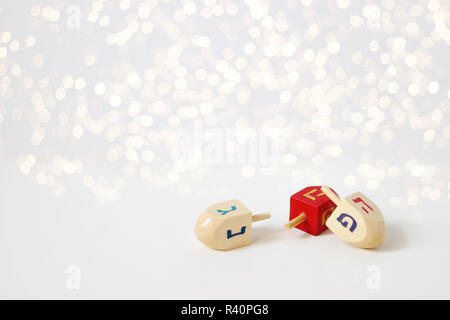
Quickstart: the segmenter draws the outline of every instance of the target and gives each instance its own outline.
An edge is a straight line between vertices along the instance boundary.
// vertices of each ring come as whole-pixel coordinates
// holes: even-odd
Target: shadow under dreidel
[[[255,244],[268,242],[277,240],[282,236],[284,231],[285,231],[283,227],[263,226],[256,226],[252,228],[252,244]]]
[[[325,230],[320,234],[317,236],[320,237],[335,236],[333,232],[331,230],[327,229]]]
[[[406,247],[408,243],[405,234],[404,229],[400,225],[394,224],[386,224],[386,239],[384,243],[380,246],[374,249],[375,250],[381,252],[391,252],[400,250]]]
[[[310,238],[319,237],[325,237],[335,235],[328,229],[324,230],[323,232],[316,236],[303,231],[297,228],[292,228],[297,230],[290,232],[291,233],[293,237],[300,239]],[[294,232],[297,231],[299,232]]]

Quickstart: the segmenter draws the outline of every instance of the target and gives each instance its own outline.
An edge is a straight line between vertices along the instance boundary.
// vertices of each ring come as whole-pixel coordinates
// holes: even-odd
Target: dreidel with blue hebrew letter
[[[335,234],[345,241],[357,247],[364,248],[374,248],[384,243],[386,234],[386,229],[384,219],[382,214],[378,207],[368,198],[360,192],[354,193],[341,200],[336,194],[324,185],[321,189],[337,206],[326,222],[326,226]]]
[[[213,204],[204,212],[200,216],[197,221],[195,228],[195,234],[200,241],[210,248],[218,250],[229,250],[244,246],[251,244],[251,232],[252,222],[263,220],[270,218],[270,213],[254,215],[243,203],[236,199]]]

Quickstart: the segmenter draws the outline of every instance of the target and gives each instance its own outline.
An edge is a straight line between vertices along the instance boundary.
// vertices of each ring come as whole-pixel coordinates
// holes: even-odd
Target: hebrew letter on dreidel
[[[325,225],[326,221],[333,212],[335,209],[335,207],[331,207],[329,208],[325,211],[323,212],[321,220],[322,225]]]
[[[218,213],[221,213],[221,215],[225,215],[230,212],[236,210],[236,206],[231,206],[231,209],[229,210],[217,210]]]
[[[227,239],[229,239],[235,236],[239,235],[244,234],[246,230],[246,226],[242,226],[241,231],[238,233],[232,234],[232,230],[227,230]]]
[[[357,203],[361,202],[366,206],[372,211],[373,211],[372,207],[369,206],[364,200],[359,197],[359,198],[352,199],[353,202]],[[365,207],[363,206],[362,208],[365,212],[369,214],[369,213]]]
[[[352,232],[356,229],[357,225],[356,220],[352,217],[349,215],[345,213],[342,213],[337,219],[337,221],[339,221],[343,227],[347,228],[348,224],[348,221],[344,221],[345,218],[349,218],[352,220],[352,224],[349,229],[350,232]]]

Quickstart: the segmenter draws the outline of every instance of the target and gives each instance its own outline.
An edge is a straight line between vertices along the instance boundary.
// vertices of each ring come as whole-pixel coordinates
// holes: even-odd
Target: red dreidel
[[[284,225],[287,230],[295,227],[312,235],[316,236],[318,235],[327,229],[326,223],[327,219],[335,209],[336,205],[325,193],[321,191],[321,186],[312,186],[305,188],[291,196],[290,201],[290,221]]]

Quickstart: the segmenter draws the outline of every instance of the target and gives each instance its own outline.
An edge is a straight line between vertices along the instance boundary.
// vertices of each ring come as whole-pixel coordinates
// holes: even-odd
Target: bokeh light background
[[[309,184],[329,184],[343,196],[359,189],[377,202],[388,219],[397,219],[399,225],[429,223],[447,230],[450,193],[449,164],[450,108],[450,3],[446,1],[357,1],[353,0],[303,1],[152,0],[88,1],[1,1],[0,9],[0,180],[3,253],[9,264],[3,266],[2,281],[8,284],[1,296],[60,296],[56,283],[64,288],[65,266],[72,263],[86,265],[103,251],[106,265],[115,265],[115,274],[129,270],[111,248],[106,250],[108,236],[117,235],[115,245],[136,265],[136,253],[151,252],[165,260],[165,252],[182,248],[185,240],[194,244],[192,227],[197,215],[211,203],[237,197],[257,211],[270,211],[282,221],[288,217],[288,196]],[[173,161],[174,135],[181,128],[193,133],[196,123],[205,129],[234,130],[243,142],[247,139],[246,129],[265,130],[278,146],[279,167],[274,174],[261,174],[259,162],[231,164]],[[158,242],[145,232],[151,228],[144,221],[181,233],[181,239]],[[88,291],[87,297],[109,295],[106,278],[102,289]],[[141,295],[147,297],[172,297],[170,291],[161,291]],[[431,250],[448,252],[448,237]],[[49,291],[41,292],[26,285],[35,280]],[[97,250],[81,239],[93,240],[98,233]],[[138,283],[137,279],[120,282],[123,288]],[[55,241],[69,249],[56,251]],[[190,297],[182,289],[177,297]],[[147,272],[136,266],[138,275]]]

